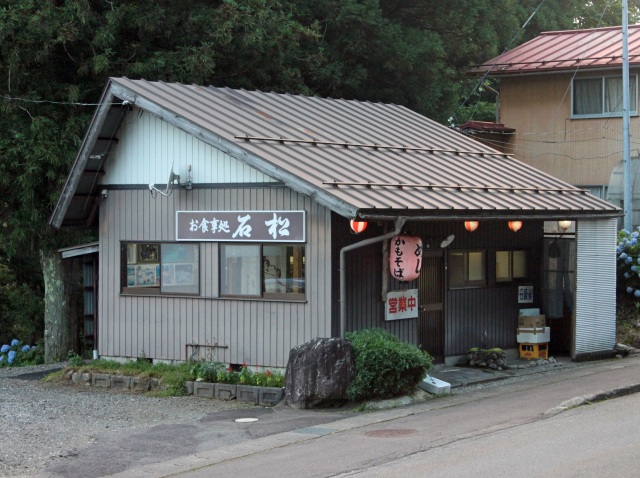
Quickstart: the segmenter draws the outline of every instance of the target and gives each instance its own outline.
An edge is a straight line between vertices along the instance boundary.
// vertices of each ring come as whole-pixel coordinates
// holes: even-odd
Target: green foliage
[[[0,346],[0,368],[5,367],[14,367],[40,364],[44,362],[44,353],[42,343],[35,346],[30,346],[17,339],[13,339],[8,343],[2,343]]]
[[[193,379],[202,381],[210,383],[215,383],[217,380],[217,375],[219,371],[224,369],[224,365],[222,363],[218,362],[202,361],[204,362],[197,362],[193,364],[190,370],[191,375]]]
[[[72,367],[78,367],[83,365],[84,361],[83,357],[70,350],[67,354],[67,360]]]
[[[495,103],[480,101],[474,103],[476,104],[461,107],[457,110],[455,118],[459,124],[463,124],[471,120],[479,121],[496,122],[496,107]]]
[[[27,343],[33,343],[43,336],[43,324],[44,304],[42,298],[34,293],[28,284],[20,283],[13,272],[7,265],[0,261],[0,343],[7,343],[13,338],[17,338],[21,341]]]
[[[640,245],[639,240],[640,234],[640,228],[632,232],[625,230],[618,231],[618,243],[616,251],[617,255],[617,286],[619,290],[624,291],[636,299],[640,299]]]
[[[219,370],[217,374],[216,381],[220,383],[233,384],[237,384],[239,380],[239,373],[235,371],[230,367],[228,368]]]
[[[355,377],[347,392],[349,400],[360,400],[376,398],[388,398],[410,392],[424,378],[426,371],[432,367],[432,359],[427,353],[412,345],[401,341],[396,337],[382,329],[370,329],[346,334],[346,338],[350,341],[353,347],[355,367]]]

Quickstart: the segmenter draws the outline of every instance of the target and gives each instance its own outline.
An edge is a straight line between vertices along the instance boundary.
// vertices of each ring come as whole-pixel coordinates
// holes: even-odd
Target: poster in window
[[[136,267],[134,266],[127,266],[127,287],[135,287],[136,283]]]
[[[194,269],[193,264],[175,264],[175,285],[189,285],[194,283]]]
[[[129,243],[128,245],[127,243],[127,264],[135,264],[137,261],[136,246],[137,245],[133,243]]]
[[[136,270],[135,285],[138,287],[152,287],[157,285],[158,276],[157,273],[157,266],[149,264],[147,265],[140,265],[136,266]]]
[[[175,280],[175,264],[162,264],[162,283],[164,286],[175,285],[176,281]]]
[[[155,263],[159,262],[159,244],[138,244],[138,263]]]

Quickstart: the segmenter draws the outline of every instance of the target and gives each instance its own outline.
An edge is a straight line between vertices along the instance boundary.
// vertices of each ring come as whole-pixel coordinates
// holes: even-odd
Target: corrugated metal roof
[[[496,76],[574,70],[578,68],[582,70],[622,68],[622,30],[619,26],[605,28],[544,32],[537,37],[503,54],[484,63],[473,71],[479,74],[483,74],[489,71],[489,76]],[[640,65],[640,25],[635,24],[628,27],[629,62],[631,66]]]
[[[397,105],[188,85],[118,78],[111,80],[103,101],[119,98],[150,112],[240,159],[298,191],[305,193],[345,217],[353,217],[357,214],[403,214],[427,218],[449,216],[546,216],[600,214],[619,214],[619,209],[608,203],[412,111]],[[54,226],[87,219],[75,216],[70,206],[77,189],[94,196],[98,191],[87,192],[81,185],[83,176],[78,170],[86,167],[85,159],[92,157],[91,142],[86,140],[80,152],[51,221]],[[110,108],[123,109],[119,104]],[[105,135],[94,132],[96,138]],[[93,125],[88,135],[97,128]],[[94,123],[101,117],[97,113]]]

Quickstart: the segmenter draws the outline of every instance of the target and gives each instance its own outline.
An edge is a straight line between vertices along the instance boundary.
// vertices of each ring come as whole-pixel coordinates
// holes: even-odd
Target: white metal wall
[[[173,171],[181,176],[181,181],[186,182],[188,166],[191,165],[193,183],[248,183],[275,182],[271,178],[207,144],[195,137],[182,131],[147,112],[135,108],[127,114],[119,133],[119,141],[109,157],[105,166],[106,174],[100,183],[112,185],[153,184],[160,189],[164,189],[173,165]]]
[[[601,220],[581,220],[577,222],[576,245],[577,252],[576,277],[575,325],[574,357],[579,354],[612,350],[615,345],[616,333],[616,251],[617,219],[603,219]]]

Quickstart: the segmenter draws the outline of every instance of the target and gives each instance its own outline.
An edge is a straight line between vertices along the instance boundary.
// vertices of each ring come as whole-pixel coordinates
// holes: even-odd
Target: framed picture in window
[[[137,244],[138,258],[138,263],[155,263],[159,262],[159,244]]]

